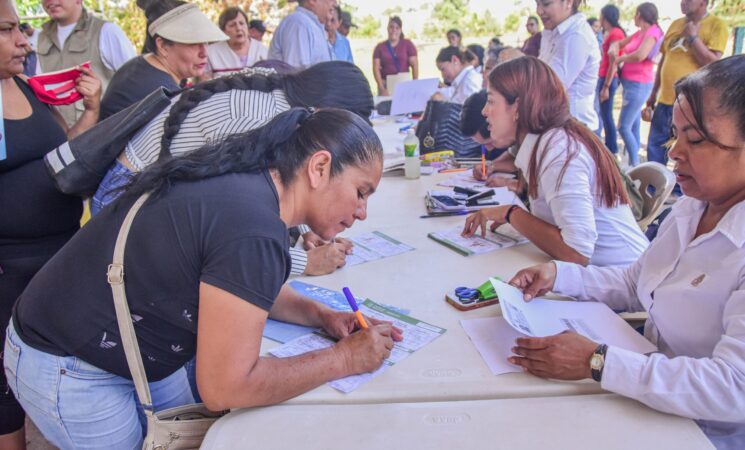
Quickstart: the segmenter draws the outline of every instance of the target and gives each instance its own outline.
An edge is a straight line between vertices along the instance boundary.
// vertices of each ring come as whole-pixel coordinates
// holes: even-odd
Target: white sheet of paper
[[[432,78],[428,79],[421,79],[401,82],[397,84],[393,97],[390,114],[395,115],[405,114],[424,111],[426,106],[427,102],[437,90],[439,82],[438,78]]]
[[[588,302],[535,299],[529,302],[524,301],[522,292],[516,288],[492,277],[490,280],[499,298],[503,317],[514,329],[527,335],[539,337],[554,335],[567,330],[572,330],[593,340],[639,353],[648,353],[658,350],[654,345],[637,332],[606,305],[598,302]]]
[[[516,338],[525,336],[514,329],[501,317],[489,317],[461,321],[460,323],[489,368],[494,375],[517,372],[522,372],[521,367],[508,362],[507,358],[513,355],[510,349],[514,346]]]
[[[378,375],[391,366],[401,361],[446,332],[444,328],[438,327],[418,320],[410,316],[399,313],[367,299],[359,305],[359,309],[365,316],[391,322],[403,331],[403,340],[395,343],[390,355],[378,369],[373,372],[350,376],[329,382],[330,386],[344,393],[349,393]],[[332,346],[334,342],[326,337],[316,334],[308,334],[287,342],[278,348],[272,349],[269,353],[277,357],[291,357]]]
[[[511,247],[528,241],[511,227],[504,227],[506,233],[502,233],[502,227],[498,228],[496,232],[487,231],[485,239],[481,237],[480,233],[468,238],[460,236],[463,230],[463,226],[458,226],[451,229],[429,233],[430,237],[446,246],[451,248],[466,256],[485,253],[496,250]]]
[[[398,241],[378,231],[367,233],[352,238],[348,238],[354,245],[352,250],[353,254],[346,256],[346,265],[351,266],[392,256],[414,250],[414,248]]]

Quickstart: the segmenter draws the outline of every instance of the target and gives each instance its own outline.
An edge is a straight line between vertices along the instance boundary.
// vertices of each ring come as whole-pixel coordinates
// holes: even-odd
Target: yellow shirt
[[[665,35],[661,50],[664,56],[664,60],[660,69],[660,92],[658,102],[667,105],[673,105],[675,100],[674,84],[683,77],[697,70],[701,67],[686,40],[684,30],[688,19],[684,17],[673,21]],[[708,14],[700,23],[699,37],[710,51],[724,52],[729,34],[726,24],[720,19]]]

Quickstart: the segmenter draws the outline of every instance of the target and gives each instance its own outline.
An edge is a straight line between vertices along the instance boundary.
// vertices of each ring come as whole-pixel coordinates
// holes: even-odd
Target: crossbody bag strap
[[[113,262],[108,267],[107,278],[112,290],[118,326],[128,366],[131,373],[137,394],[146,414],[152,414],[152,400],[143,363],[126,296],[124,281],[124,254],[126,241],[134,218],[142,205],[149,197],[150,193],[145,193],[136,200],[125,217],[118,234],[113,255]]]
[[[401,67],[400,62],[397,57],[397,55],[390,41],[387,41],[386,44],[387,44],[387,48],[392,58],[392,61],[396,69],[397,73],[401,73]],[[399,44],[401,43],[400,41]]]

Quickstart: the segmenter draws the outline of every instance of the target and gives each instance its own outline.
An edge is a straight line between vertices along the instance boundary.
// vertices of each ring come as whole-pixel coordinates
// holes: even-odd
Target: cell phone
[[[499,301],[497,297],[487,300],[480,299],[470,300],[461,300],[453,291],[446,294],[445,298],[446,302],[457,309],[461,311],[467,311],[480,308],[498,303]]]

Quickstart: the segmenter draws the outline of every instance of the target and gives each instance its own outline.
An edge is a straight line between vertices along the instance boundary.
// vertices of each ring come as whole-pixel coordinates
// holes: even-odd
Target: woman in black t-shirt
[[[0,328],[4,329],[9,321],[13,304],[33,276],[56,251],[77,231],[82,211],[82,199],[59,193],[47,172],[43,159],[44,155],[71,137],[84,131],[95,123],[98,117],[101,84],[89,69],[81,68],[83,75],[76,82],[76,88],[84,97],[85,112],[70,130],[54,109],[38,100],[22,74],[25,55],[29,50],[26,36],[20,29],[13,2],[2,0],[0,4],[0,84],[2,91],[2,122],[0,139],[5,148],[5,155],[0,154]],[[7,385],[4,371],[0,371],[0,448],[10,450],[25,449],[24,413]],[[5,334],[1,333],[0,342],[4,346]]]
[[[155,409],[193,402],[182,366],[196,354],[197,382],[203,401],[213,410],[273,404],[291,398],[330,380],[378,368],[401,333],[390,324],[373,321],[371,328],[352,334],[356,321],[351,313],[336,312],[303,297],[283,285],[289,273],[287,227],[305,223],[326,240],[366,217],[367,198],[374,192],[382,174],[383,153],[379,139],[363,119],[345,110],[327,109],[314,112],[297,107],[276,117],[266,126],[180,157],[157,163],[135,176],[126,194],[91,220],[37,275],[16,304],[5,353],[13,356],[6,363],[10,382],[46,438],[62,448],[90,447],[131,448],[141,445],[144,424],[137,422],[137,406],[116,320],[111,291],[105,275],[122,221],[135,199],[145,192],[153,193],[135,218],[127,240],[125,263],[127,297],[143,360],[154,397]],[[259,358],[263,327],[267,317],[323,328],[341,341],[331,348],[287,359]],[[39,393],[57,391],[52,401]]]

